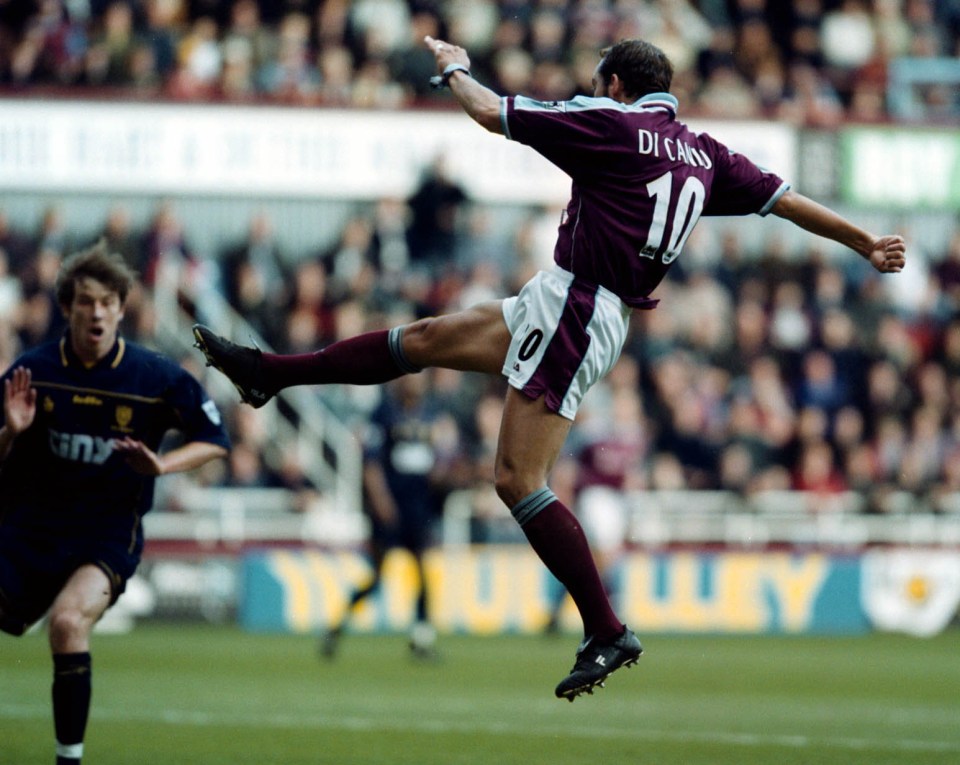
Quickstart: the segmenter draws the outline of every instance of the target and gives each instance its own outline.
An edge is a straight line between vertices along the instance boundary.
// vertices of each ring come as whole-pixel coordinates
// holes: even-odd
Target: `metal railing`
[[[626,545],[651,549],[668,545],[717,545],[752,548],[776,545],[855,549],[869,545],[936,546],[960,547],[960,510],[949,506],[939,512],[904,495],[897,511],[882,515],[864,513],[865,499],[857,492],[847,492],[826,497],[812,493],[788,491],[764,492],[748,498],[726,491],[639,491],[619,495],[627,521]],[[524,537],[506,508],[491,501],[489,489],[455,491],[445,502],[441,534],[444,545],[461,545],[484,541],[523,541]]]
[[[294,445],[307,478],[341,510],[359,515],[361,511],[361,451],[354,434],[325,403],[316,390],[304,388],[282,390],[278,395],[294,414],[295,421],[286,417],[275,404],[264,409],[265,424],[274,444]],[[161,257],[153,292],[153,300],[157,317],[156,328],[157,340],[164,347],[185,354],[193,344],[192,320],[180,306],[179,297],[185,277],[178,255]],[[212,284],[190,285],[204,319],[219,334],[244,341],[248,339],[267,352],[271,347],[229,304]],[[225,375],[211,375],[207,385],[215,398],[237,397],[236,391]]]

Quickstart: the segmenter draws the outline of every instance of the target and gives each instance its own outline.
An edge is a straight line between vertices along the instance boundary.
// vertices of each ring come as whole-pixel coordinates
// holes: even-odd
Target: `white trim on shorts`
[[[503,315],[512,338],[502,371],[511,386],[533,398],[544,396],[548,407],[567,419],[573,420],[587,390],[610,371],[619,357],[626,339],[632,309],[609,289],[575,279],[575,275],[555,265],[551,270],[539,272],[526,283],[518,295],[504,300],[502,304]],[[575,317],[585,317],[591,301],[593,308],[585,327]]]

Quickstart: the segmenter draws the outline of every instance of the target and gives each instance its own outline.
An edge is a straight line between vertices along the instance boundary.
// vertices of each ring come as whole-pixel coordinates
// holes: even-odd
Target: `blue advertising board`
[[[861,601],[861,565],[859,557],[810,552],[712,552],[678,551],[653,554],[636,552],[622,558],[612,578],[615,606],[622,618],[644,632],[745,633],[858,633],[871,629]],[[440,631],[479,634],[540,631],[546,622],[558,585],[533,552],[521,545],[431,549],[426,559],[431,619]],[[242,626],[253,631],[311,632],[322,629],[340,619],[352,588],[363,584],[370,576],[369,564],[360,553],[311,550],[275,550],[250,553],[244,558],[239,616]],[[355,631],[388,632],[407,630],[413,619],[416,569],[407,553],[397,550],[388,556],[380,589],[357,611],[351,625]],[[565,605],[561,622],[572,630],[580,627],[572,603]]]

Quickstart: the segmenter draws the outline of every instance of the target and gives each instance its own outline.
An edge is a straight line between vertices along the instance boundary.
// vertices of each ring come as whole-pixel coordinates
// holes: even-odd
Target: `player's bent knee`
[[[52,613],[49,618],[49,633],[52,641],[56,642],[68,640],[86,636],[92,626],[91,622],[80,611],[72,609],[66,609]]]
[[[543,481],[532,481],[524,480],[523,476],[513,471],[500,469],[496,471],[494,483],[495,490],[498,496],[508,508],[512,508],[533,492],[543,487]]]
[[[432,331],[434,320],[431,316],[404,326],[402,336],[402,345],[404,353],[411,361],[419,366],[428,366],[432,352],[432,345],[435,341],[436,332]]]

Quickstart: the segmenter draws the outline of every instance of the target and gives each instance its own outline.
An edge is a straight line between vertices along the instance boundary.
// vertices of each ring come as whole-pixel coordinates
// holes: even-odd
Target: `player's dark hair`
[[[601,51],[602,60],[598,69],[598,73],[608,85],[613,74],[617,74],[627,94],[635,98],[639,98],[650,93],[669,92],[673,74],[673,67],[667,56],[657,47],[645,41],[636,39],[626,39]]]
[[[57,276],[55,288],[58,304],[64,306],[72,306],[77,280],[84,277],[94,279],[119,295],[120,301],[124,303],[136,280],[136,273],[126,262],[121,255],[109,252],[105,238],[90,247],[67,256],[64,260]]]

